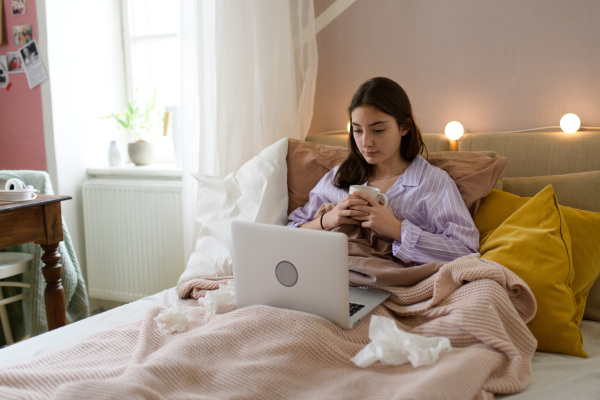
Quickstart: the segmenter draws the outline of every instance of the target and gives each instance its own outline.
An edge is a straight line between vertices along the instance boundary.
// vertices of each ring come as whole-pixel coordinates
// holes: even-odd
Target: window
[[[122,0],[124,46],[126,65],[127,97],[129,101],[144,108],[154,103],[156,107],[161,113],[179,105],[180,97],[180,42],[179,38],[180,18],[180,0]],[[160,132],[159,128],[154,130]]]

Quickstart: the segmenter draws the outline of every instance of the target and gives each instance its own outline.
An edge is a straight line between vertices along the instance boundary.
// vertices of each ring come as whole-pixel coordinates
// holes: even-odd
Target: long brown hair
[[[358,89],[354,95],[348,110],[351,121],[353,110],[361,106],[371,106],[395,118],[399,128],[406,125],[409,129],[407,134],[402,137],[399,151],[402,158],[411,162],[426,149],[421,133],[414,120],[410,100],[402,87],[391,79],[383,77],[377,77],[364,82]],[[337,187],[344,189],[354,184],[361,184],[369,178],[373,172],[373,168],[363,157],[354,139],[352,123],[349,133],[349,154],[341,164],[334,181]]]

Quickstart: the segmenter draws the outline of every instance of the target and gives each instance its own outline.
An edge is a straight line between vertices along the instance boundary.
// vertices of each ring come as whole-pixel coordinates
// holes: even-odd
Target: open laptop
[[[236,304],[238,308],[258,304],[268,305],[311,313],[325,317],[345,329],[351,328],[357,321],[368,314],[388,297],[387,293],[349,286],[348,261],[348,239],[346,234],[239,221],[233,221],[231,226],[233,246],[233,269]]]

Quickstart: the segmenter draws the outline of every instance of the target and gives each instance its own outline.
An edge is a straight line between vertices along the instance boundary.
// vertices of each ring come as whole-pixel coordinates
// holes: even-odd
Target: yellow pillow
[[[559,205],[561,211],[568,227],[571,239],[573,267],[575,275],[573,279],[572,289],[576,300],[576,321],[579,325],[585,314],[595,315],[599,314],[600,306],[592,304],[586,304],[590,290],[600,275],[600,213],[582,210]],[[493,189],[482,201],[479,209],[474,218],[475,223],[480,233],[480,246],[484,241],[489,232],[495,229],[505,220],[528,201],[532,197],[522,197],[509,193]]]
[[[571,240],[568,229],[550,184],[511,215],[497,228],[487,233],[480,248],[481,257],[498,262],[513,271],[529,285],[537,301],[537,313],[527,325],[538,341],[538,351],[560,353],[583,357],[588,357],[583,350],[581,334],[575,316],[576,308],[575,299],[571,288],[574,275],[571,252]]]

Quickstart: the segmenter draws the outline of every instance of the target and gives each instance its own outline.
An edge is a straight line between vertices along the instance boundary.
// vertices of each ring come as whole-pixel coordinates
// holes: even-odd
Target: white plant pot
[[[155,154],[154,144],[149,142],[142,141],[140,142],[136,142],[128,143],[128,154],[131,161],[137,166],[141,165],[145,165],[152,164],[154,160]]]

